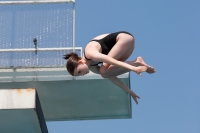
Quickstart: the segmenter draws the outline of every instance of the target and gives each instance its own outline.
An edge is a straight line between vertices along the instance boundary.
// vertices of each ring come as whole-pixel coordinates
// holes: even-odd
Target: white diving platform
[[[12,69],[0,69],[1,76],[0,77],[0,89],[19,88],[36,88],[38,93],[44,115],[46,121],[74,120],[93,119],[106,119],[131,118],[131,99],[128,93],[123,90],[112,83],[107,79],[102,78],[100,75],[91,72],[84,76],[76,77],[70,76],[66,69],[67,68],[14,68]],[[130,87],[129,77],[129,73],[118,76],[126,85]]]

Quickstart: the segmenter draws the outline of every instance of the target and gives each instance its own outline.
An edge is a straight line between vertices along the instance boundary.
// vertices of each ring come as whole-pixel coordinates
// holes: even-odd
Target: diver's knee
[[[101,67],[100,69],[100,73],[103,78],[108,78],[107,74],[106,73],[106,68],[105,67]]]
[[[109,78],[109,76],[105,73],[101,73],[101,76],[104,78]]]
[[[130,39],[130,43],[134,45],[132,46],[136,45],[134,43],[135,41],[133,35]]]

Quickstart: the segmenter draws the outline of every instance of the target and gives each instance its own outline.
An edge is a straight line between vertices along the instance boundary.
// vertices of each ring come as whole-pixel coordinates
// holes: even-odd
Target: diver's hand
[[[140,97],[133,92],[130,93],[132,97],[136,104],[138,104],[138,99],[140,99]]]

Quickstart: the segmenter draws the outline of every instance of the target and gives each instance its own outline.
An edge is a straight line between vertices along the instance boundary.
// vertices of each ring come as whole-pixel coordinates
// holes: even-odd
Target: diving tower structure
[[[84,120],[132,118],[131,99],[129,94],[106,79],[103,78],[99,75],[91,72],[85,76],[75,77],[71,76],[67,71],[65,65],[67,61],[62,58],[65,53],[76,52],[80,57],[82,54],[82,47],[75,47],[75,0],[17,0],[13,1],[1,1],[0,4],[0,88],[0,132],[6,132],[11,133],[16,132],[47,133],[46,122],[57,121]],[[118,76],[126,85],[130,87],[130,73],[126,73]],[[15,127],[13,129],[9,127]]]

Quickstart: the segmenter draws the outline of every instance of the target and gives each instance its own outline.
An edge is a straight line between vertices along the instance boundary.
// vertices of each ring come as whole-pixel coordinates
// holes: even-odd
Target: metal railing
[[[57,51],[68,50],[72,50],[73,52],[73,48],[75,50],[77,50],[81,52],[80,54],[82,55],[82,47],[78,47],[72,48],[74,47],[69,47],[67,48],[36,48],[38,49],[33,48],[19,49],[0,49],[0,52],[33,52],[37,50],[38,52],[41,51]]]
[[[29,0],[23,1],[17,0],[19,1],[0,1],[0,4],[27,4],[42,3],[67,3],[65,2],[70,3],[75,3],[75,0]]]
[[[34,49],[36,48],[12,49],[0,49],[0,57],[1,55],[0,62],[0,68],[7,68],[26,67],[49,67],[61,67],[65,66],[66,62],[63,58],[63,55],[70,52],[75,52],[80,56],[82,56],[82,47],[78,47],[72,48],[74,47],[70,47],[66,48],[40,48]]]

